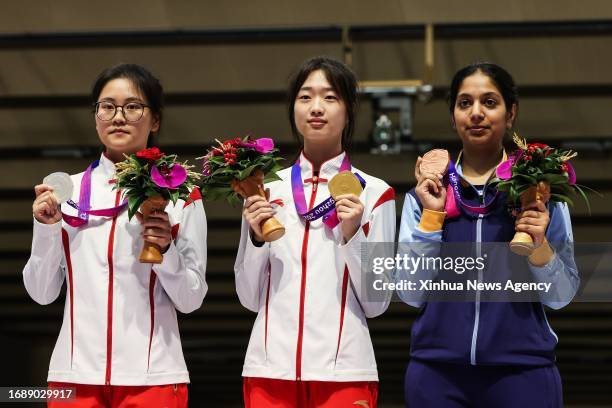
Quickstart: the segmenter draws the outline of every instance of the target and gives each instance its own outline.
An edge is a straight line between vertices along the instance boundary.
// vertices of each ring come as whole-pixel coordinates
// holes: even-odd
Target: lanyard
[[[306,222],[311,222],[322,217],[326,226],[332,229],[338,225],[339,223],[335,209],[335,200],[330,197],[316,205],[309,211],[306,203],[300,166],[299,159],[292,165],[291,176],[291,180],[293,200],[297,212]],[[340,167],[339,171],[350,171],[351,165],[347,155],[345,155]],[[365,181],[360,175],[355,174],[364,188],[365,186]]]
[[[449,167],[447,175],[448,177],[447,194],[445,206],[445,210],[447,214],[447,217],[452,218],[459,216],[460,212],[459,209],[459,205],[470,212],[477,214],[487,214],[492,208],[498,196],[498,192],[495,193],[494,197],[482,206],[474,206],[464,203],[461,197],[459,176],[452,159],[449,164]]]
[[[79,227],[87,224],[89,220],[89,215],[108,217],[115,217],[125,209],[127,205],[127,198],[118,206],[109,208],[95,210],[91,210],[90,199],[91,201],[91,176],[93,169],[99,165],[99,160],[97,160],[89,165],[83,175],[80,188],[79,203],[77,204],[72,200],[67,201],[67,204],[78,210],[78,216],[76,217],[62,213],[62,217],[67,224],[73,227]]]

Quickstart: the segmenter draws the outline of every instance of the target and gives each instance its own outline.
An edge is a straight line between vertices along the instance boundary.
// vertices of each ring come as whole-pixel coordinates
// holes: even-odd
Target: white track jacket
[[[344,244],[340,226],[330,230],[320,219],[310,222],[303,221],[296,212],[292,196],[291,167],[278,173],[282,180],[267,184],[271,202],[279,203],[275,217],[286,227],[286,234],[279,240],[256,247],[250,239],[248,223],[243,219],[240,244],[235,266],[235,275],[237,292],[242,305],[258,314],[252,331],[243,369],[243,376],[306,381],[378,381],[377,369],[366,318],[382,314],[387,308],[390,300],[388,296],[378,301],[366,300],[361,268],[362,242],[393,242],[395,234],[395,211],[394,190],[384,182],[353,168],[367,182],[360,199],[365,208],[362,218],[362,226],[349,242]],[[310,209],[330,196],[326,182],[338,173],[345,152],[322,164],[318,177],[314,179],[313,166],[303,154],[299,158],[305,197]]]
[[[88,225],[74,228],[62,221],[52,225],[45,225],[34,220],[33,237],[31,255],[23,271],[25,287],[32,298],[40,304],[49,304],[57,298],[66,278],[67,288],[62,328],[51,358],[48,381],[104,385],[155,385],[190,382],[182,351],[177,321],[176,309],[186,314],[200,307],[207,290],[205,278],[206,260],[206,219],[201,198],[197,189],[190,196],[195,200],[186,206],[184,200],[167,206],[174,239],[164,256],[163,263],[156,265],[139,263],[138,257],[143,246],[142,226],[135,217],[129,222],[126,209],[115,218],[90,216]],[[112,208],[120,203],[120,192],[113,189],[115,174],[114,164],[102,154],[99,165],[93,170],[91,180],[91,209]],[[71,176],[74,185],[73,200],[78,202],[82,173]],[[61,208],[68,214],[76,216],[77,211],[65,204]]]

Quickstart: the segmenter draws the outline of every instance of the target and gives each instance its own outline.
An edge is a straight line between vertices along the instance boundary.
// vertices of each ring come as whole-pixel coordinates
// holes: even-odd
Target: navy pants
[[[407,408],[510,408],[563,408],[561,379],[557,367],[553,365],[544,367],[478,366],[419,361],[412,359],[407,367],[405,379],[405,399]]]

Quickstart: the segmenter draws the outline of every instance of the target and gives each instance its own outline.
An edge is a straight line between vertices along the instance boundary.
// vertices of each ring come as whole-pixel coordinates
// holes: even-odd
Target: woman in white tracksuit
[[[347,66],[333,59],[319,57],[305,61],[291,81],[289,92],[289,115],[292,128],[299,141],[303,138],[303,149],[294,165],[279,172],[280,180],[268,184],[270,203],[259,196],[248,197],[245,202],[241,239],[235,267],[237,293],[243,306],[257,313],[243,368],[245,407],[332,407],[357,405],[375,407],[377,399],[377,368],[366,319],[382,314],[389,305],[389,295],[377,297],[369,293],[361,266],[362,244],[369,242],[393,242],[395,231],[395,205],[393,189],[384,182],[351,166],[345,151],[353,132],[357,94],[357,79]],[[329,198],[328,182],[341,170],[348,170],[359,175],[366,184],[360,196],[348,194],[337,197],[332,217],[307,221],[300,215],[319,206]],[[259,224],[273,215],[286,227],[286,235],[274,242],[264,244]]]
[[[144,225],[140,216],[129,221],[125,206],[121,206],[121,191],[113,189],[115,178],[115,162],[123,160],[125,155],[145,149],[161,124],[162,88],[158,80],[142,66],[123,64],[104,70],[95,82],[92,93],[95,110],[96,129],[104,148],[103,154],[84,172],[70,176],[75,187],[70,203],[59,207],[51,187],[42,184],[35,187],[36,197],[33,206],[34,226],[31,256],[23,271],[25,287],[32,298],[40,304],[49,304],[58,297],[64,281],[67,285],[63,323],[51,360],[48,377],[50,388],[70,387],[76,389],[76,402],[49,402],[49,407],[115,407],[124,406],[149,407],[159,406],[186,407],[189,377],[182,351],[175,310],[188,313],[200,307],[207,290],[205,278],[206,258],[206,219],[198,189],[192,190],[189,205],[180,199],[176,205],[169,204],[164,212],[154,213]],[[144,240],[160,245],[164,251],[163,262],[157,265],[139,263],[138,259]],[[85,213],[90,210],[108,209],[104,216]]]

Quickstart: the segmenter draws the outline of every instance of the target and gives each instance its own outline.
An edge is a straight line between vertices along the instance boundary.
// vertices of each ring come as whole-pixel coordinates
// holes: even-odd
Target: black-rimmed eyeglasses
[[[120,106],[108,101],[100,101],[95,104],[94,112],[97,118],[103,121],[109,121],[113,119],[120,108],[126,121],[131,122],[137,122],[142,118],[145,108],[150,106],[137,102],[130,102]]]

